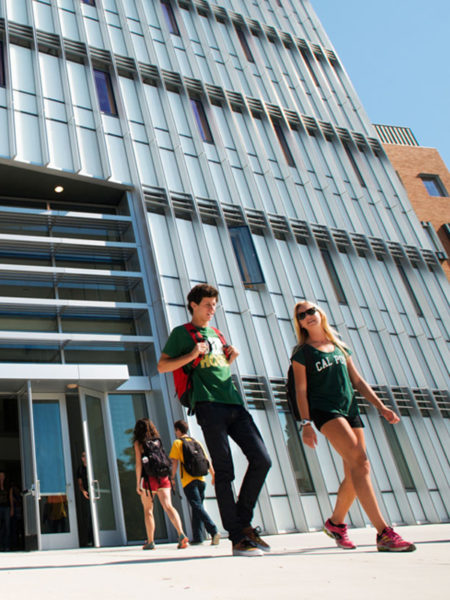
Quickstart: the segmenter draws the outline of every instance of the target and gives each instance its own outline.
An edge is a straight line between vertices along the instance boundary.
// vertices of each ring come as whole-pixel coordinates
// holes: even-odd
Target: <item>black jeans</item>
[[[220,403],[205,402],[196,405],[195,409],[198,423],[202,429],[215,472],[215,484],[216,496],[224,528],[229,532],[229,537],[232,543],[238,543],[243,537],[242,529],[251,524],[255,505],[268,471],[271,466],[271,460],[268,454],[260,433],[251,416],[244,406]],[[249,464],[236,502],[233,492],[232,483],[235,477],[231,451],[228,437],[232,438],[246,456]]]
[[[193,542],[199,542],[203,541],[203,536],[202,525],[204,525],[207,531],[212,537],[217,533],[218,529],[205,509],[203,505],[206,484],[203,480],[195,479],[183,488],[184,493],[190,504],[192,509],[192,522]]]

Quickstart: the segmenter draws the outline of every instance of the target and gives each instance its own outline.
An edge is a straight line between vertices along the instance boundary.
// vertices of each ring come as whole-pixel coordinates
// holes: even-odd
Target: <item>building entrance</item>
[[[34,392],[29,382],[27,388],[18,397],[20,441],[22,461],[22,476],[24,511],[24,536],[26,549],[44,549],[73,548],[83,545],[107,546],[125,543],[121,517],[122,512],[112,457],[110,428],[106,418],[106,395],[95,391],[79,388],[68,394]]]

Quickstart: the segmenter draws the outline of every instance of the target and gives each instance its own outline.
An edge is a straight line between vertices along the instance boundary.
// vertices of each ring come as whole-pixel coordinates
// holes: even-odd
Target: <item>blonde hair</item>
[[[297,317],[298,308],[305,303],[309,303],[318,311],[321,316],[321,325],[326,338],[341,350],[345,356],[348,356],[348,352],[346,344],[340,340],[339,335],[329,324],[326,314],[321,307],[315,303],[308,300],[302,300],[304,301],[297,302],[294,308],[294,315],[293,317],[295,330],[298,344],[294,350],[295,350],[306,343],[308,336],[307,330],[300,325],[300,321]]]

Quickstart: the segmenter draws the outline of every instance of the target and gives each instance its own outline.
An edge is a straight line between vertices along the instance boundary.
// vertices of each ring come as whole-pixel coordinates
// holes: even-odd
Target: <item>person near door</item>
[[[232,380],[230,366],[240,353],[235,347],[223,343],[217,331],[209,325],[215,314],[219,291],[209,284],[198,284],[191,289],[187,297],[187,308],[192,316],[191,323],[203,340],[195,343],[184,324],[173,329],[165,345],[157,366],[159,373],[173,372],[180,368],[192,371],[192,364],[200,355],[201,359],[192,373],[193,390],[190,399],[191,407],[202,430],[215,472],[215,489],[223,526],[229,532],[233,556],[261,556],[270,550],[269,544],[259,536],[259,528],[254,528],[251,523],[257,500],[271,465],[271,461],[260,432]],[[249,462],[237,499],[234,494],[233,483],[235,475],[230,442],[230,438],[238,445]]]
[[[220,541],[220,534],[217,527],[205,509],[203,504],[206,486],[204,476],[196,476],[189,473],[184,463],[183,440],[194,440],[188,434],[188,425],[186,421],[182,420],[178,420],[174,424],[176,439],[173,443],[169,456],[172,461],[172,484],[174,481],[178,466],[180,463],[180,469],[181,481],[184,493],[192,509],[192,530],[193,538],[190,544],[202,544],[204,532],[203,525],[211,537],[211,545],[218,545]],[[213,486],[215,474],[211,464],[209,464],[209,470]]]
[[[141,499],[144,512],[144,518],[147,536],[147,540],[143,546],[143,550],[151,550],[155,549],[154,537],[155,531],[155,521],[153,512],[154,506],[154,495],[157,496],[163,509],[166,513],[177,532],[178,536],[178,549],[185,549],[188,545],[188,539],[184,532],[179,514],[172,504],[171,495],[171,483],[168,476],[162,477],[154,477],[144,478],[142,463],[142,459],[144,452],[145,444],[147,440],[158,440],[162,447],[159,433],[152,421],[147,418],[142,418],[137,421],[134,428],[133,443],[135,454],[136,490]]]
[[[81,463],[77,470],[77,480],[79,489],[81,496],[81,508],[80,531],[80,547],[89,546],[93,546],[93,536],[92,519],[90,501],[88,489],[87,464],[86,453],[84,450],[81,455]]]
[[[0,551],[10,551],[10,520],[12,508],[11,504],[9,483],[8,482],[5,471],[0,470]]]

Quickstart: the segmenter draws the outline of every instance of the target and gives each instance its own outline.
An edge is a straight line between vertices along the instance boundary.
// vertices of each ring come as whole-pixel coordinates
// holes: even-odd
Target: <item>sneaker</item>
[[[377,541],[377,550],[380,552],[411,552],[417,550],[414,544],[406,541],[399,535],[390,527],[386,527],[381,534],[377,534],[376,543]]]
[[[142,549],[145,550],[154,550],[156,547],[154,542],[147,542],[143,545]]]
[[[259,556],[263,556],[264,553],[259,549],[253,541],[246,537],[241,540],[237,543],[233,544],[232,549],[232,556],[243,556],[248,557]]]
[[[218,531],[212,536],[211,541],[211,545],[219,545],[221,537],[221,535],[219,531]]]
[[[250,526],[247,527],[242,530],[246,537],[250,539],[256,546],[258,548],[264,552],[270,552],[271,549],[269,544],[266,543],[260,536],[261,528],[259,527],[253,528]]]
[[[180,549],[184,549],[188,547],[189,543],[189,541],[187,537],[184,533],[180,533],[178,539],[178,543],[177,548]]]
[[[348,534],[348,528],[346,524],[334,525],[329,518],[325,524],[323,530],[325,534],[334,539],[338,547],[345,549],[355,549],[356,547],[354,543],[349,539]]]

